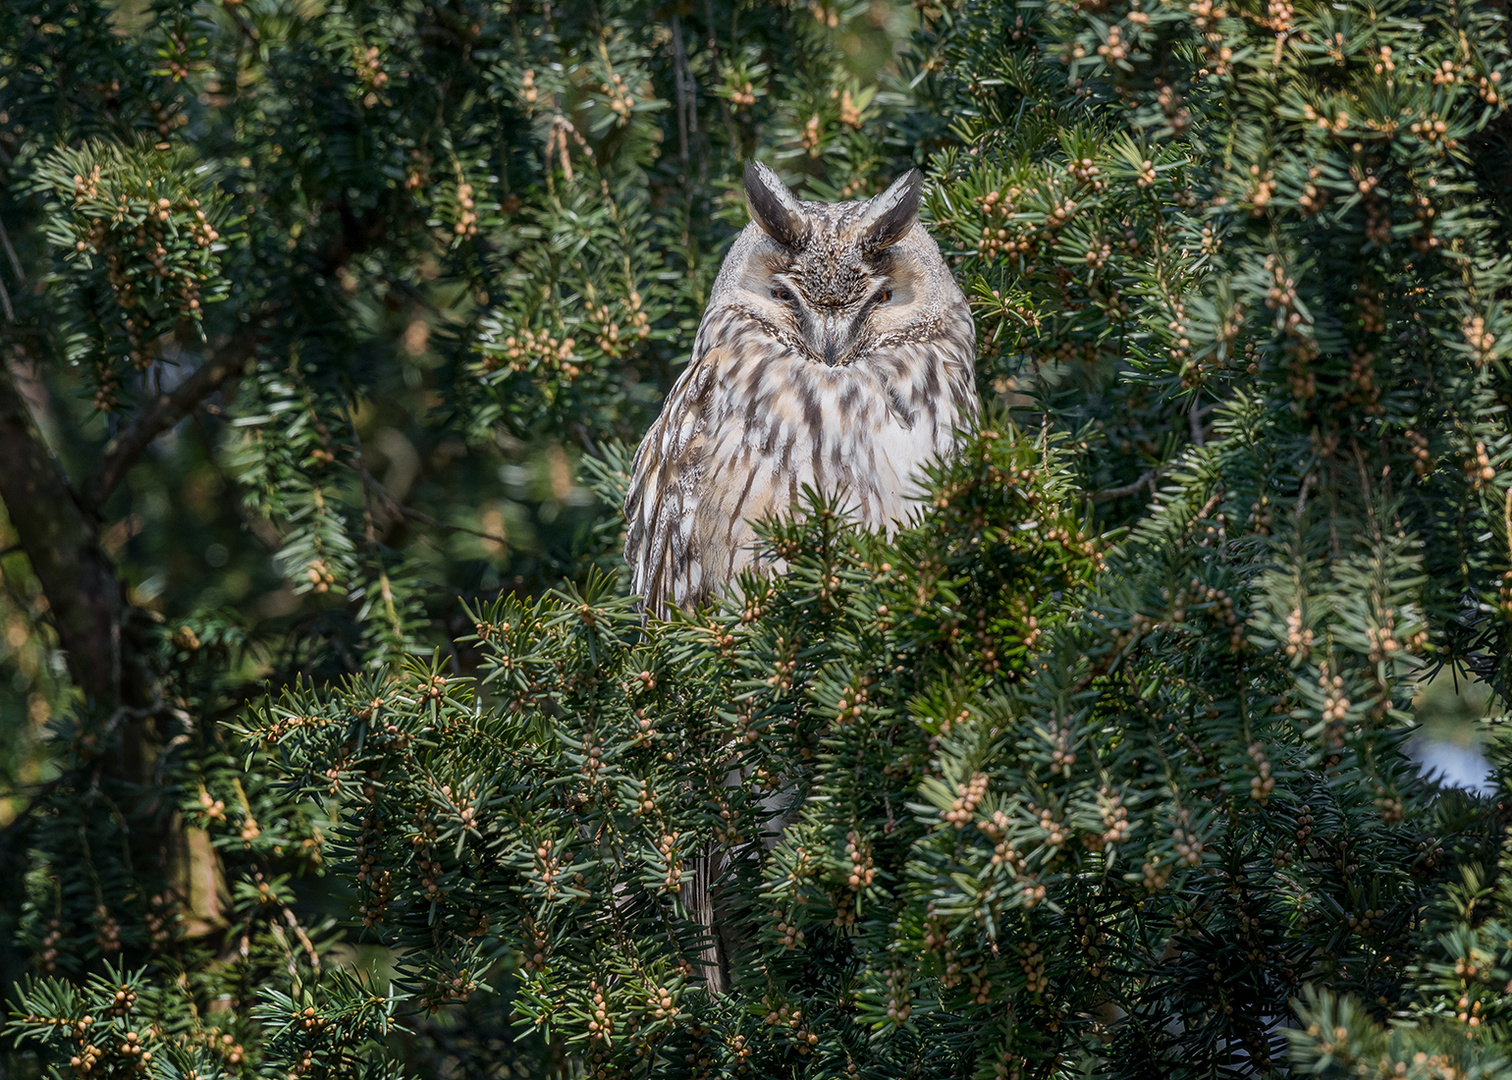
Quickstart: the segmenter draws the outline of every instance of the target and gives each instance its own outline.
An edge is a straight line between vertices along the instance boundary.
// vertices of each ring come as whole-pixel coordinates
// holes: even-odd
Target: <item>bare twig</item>
[[[63,773],[44,784],[35,791],[25,807],[20,810],[7,824],[0,828],[0,849],[4,846],[7,839],[13,832],[18,832],[33,814],[40,810],[55,790],[74,777],[69,773]],[[7,797],[14,797],[15,792],[10,792]]]
[[[684,72],[687,62],[683,44],[680,17],[674,13],[671,17],[671,39],[674,55],[674,84],[679,135],[680,160],[686,165],[689,161],[689,133],[688,129],[687,84],[684,78]]]
[[[232,16],[243,36],[254,43],[260,43],[260,35],[258,31],[245,17],[227,4],[223,9]]]
[[[415,509],[396,503],[394,508],[406,517],[432,527],[448,531],[464,533],[507,546],[509,542],[502,536],[460,525],[444,522]]]
[[[259,335],[249,332],[230,342],[169,393],[160,395],[107,447],[105,461],[88,488],[89,501],[96,507],[103,503],[135,462],[157,436],[194,411],[200,402],[241,371],[255,352]]]
[[[28,802],[10,821],[0,828],[0,845],[11,834],[20,829],[31,815],[45,808],[50,798],[59,787],[78,779],[77,771],[67,770],[36,788]],[[150,706],[138,708],[119,706],[107,720],[91,733],[95,735],[97,745],[103,745],[123,721],[146,719],[164,711],[163,703],[160,698]],[[14,797],[18,792],[13,789],[5,797]],[[94,784],[98,786],[98,776]]]
[[[1294,512],[1294,516],[1300,521],[1303,516],[1308,499],[1309,489],[1316,481],[1316,474],[1311,466],[1308,471],[1303,477],[1299,487],[1298,495]]]
[[[318,952],[315,948],[293,912],[287,905],[280,902],[280,906],[286,922],[293,931],[304,949],[309,960],[314,976],[318,979],[321,972],[321,963]]]
[[[24,286],[26,279],[26,275],[5,228],[2,220],[0,220],[0,242],[16,275],[18,286]]]
[[[1092,493],[1091,497],[1094,502],[1107,501],[1136,493],[1147,486],[1154,494],[1157,480],[1164,475],[1168,467],[1163,467],[1146,471],[1133,482],[1117,487],[1102,490]]]
[[[465,533],[506,546],[510,543],[505,537],[464,526],[441,521],[423,512],[407,506],[395,496],[359,462],[356,466],[365,485],[370,486],[392,512],[431,527],[448,531]]]

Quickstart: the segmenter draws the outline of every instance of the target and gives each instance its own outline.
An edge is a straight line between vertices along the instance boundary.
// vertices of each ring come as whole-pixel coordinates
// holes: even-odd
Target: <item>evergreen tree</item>
[[[18,936],[33,967],[73,977],[22,985],[14,1029],[45,1061],[173,1075],[260,1068],[306,1075],[397,1069],[395,1024],[471,1069],[532,1068],[571,1075],[1200,1076],[1305,1071],[1387,1077],[1508,1074],[1506,804],[1435,788],[1405,754],[1415,690],[1440,668],[1507,693],[1512,527],[1508,402],[1506,29],[1497,10],[1468,3],[970,3],[924,8],[894,96],[850,80],[832,45],[866,45],[870,9],[509,10],[357,5],[318,16],[250,0],[218,9],[161,6],[118,35],[76,7],[7,16],[7,222],[28,287],[12,290],[4,503],[27,563],[11,603],[45,595],[81,701],[70,709],[58,779],[20,820]],[[910,155],[929,167],[928,215],[976,310],[990,422],[930,478],[931,508],[890,540],[857,532],[821,499],[764,532],[786,573],[747,575],[739,598],[668,622],[643,622],[616,571],[614,533],[627,449],[684,348],[722,244],[741,215],[732,180],[743,158],[770,153],[821,198],[869,193]],[[113,563],[92,528],[147,445],[233,377],[204,444],[164,450],[159,476],[199,458],[223,468],[251,528],[275,550],[223,559],[299,585],[284,644],[189,595],[153,605],[116,585],[172,520],[126,525]],[[555,555],[504,556],[519,528],[463,512],[499,490],[492,468],[551,431],[568,431],[606,511]],[[704,932],[677,898],[695,858],[713,854],[735,987],[710,996],[697,973]],[[345,974],[319,911],[399,957],[395,990]],[[215,926],[191,890],[196,873],[227,879],[234,902]],[[47,389],[86,387],[80,407],[49,406],[50,440],[26,422]],[[409,482],[387,430],[425,446]],[[294,880],[323,866],[337,884],[325,894]]]

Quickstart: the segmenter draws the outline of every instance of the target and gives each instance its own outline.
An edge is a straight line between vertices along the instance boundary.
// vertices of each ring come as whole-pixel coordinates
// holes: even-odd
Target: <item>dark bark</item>
[[[80,500],[36,428],[10,367],[0,364],[0,493],[20,548],[24,551],[47,599],[53,626],[66,656],[71,677],[90,699],[105,708],[144,705],[146,695],[134,655],[128,655],[121,631],[128,601],[111,561],[97,543],[98,522]]]

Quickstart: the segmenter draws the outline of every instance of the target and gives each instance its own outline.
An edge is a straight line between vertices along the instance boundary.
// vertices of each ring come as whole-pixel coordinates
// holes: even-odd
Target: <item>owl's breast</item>
[[[889,356],[870,358],[842,367],[827,367],[772,342],[760,350],[745,350],[712,375],[704,405],[703,458],[697,530],[702,551],[718,553],[731,577],[750,562],[755,520],[785,513],[802,502],[805,486],[838,498],[859,523],[885,530],[906,519],[920,504],[919,474],[927,462],[952,452],[957,430],[975,421],[975,392],[969,362],[952,364],[945,348],[917,344],[907,364]]]
[[[916,511],[924,494],[918,481],[925,465],[954,451],[958,431],[974,425],[979,407],[975,391],[974,332],[963,303],[956,315],[923,332],[868,351],[849,365],[827,366],[728,308],[707,315],[695,342],[694,355],[637,451],[626,503],[626,558],[632,570],[632,587],[660,613],[667,603],[685,607],[700,603],[730,582],[756,558],[755,523],[802,507],[805,487],[835,498],[857,522],[888,531]]]

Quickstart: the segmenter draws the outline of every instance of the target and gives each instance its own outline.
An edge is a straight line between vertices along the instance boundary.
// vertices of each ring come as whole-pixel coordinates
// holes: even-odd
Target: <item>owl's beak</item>
[[[846,319],[838,313],[823,315],[819,321],[818,348],[815,350],[826,366],[837,366],[848,354],[850,343],[850,328]]]

